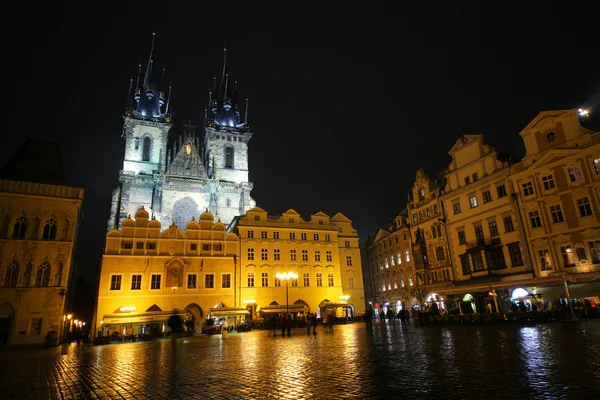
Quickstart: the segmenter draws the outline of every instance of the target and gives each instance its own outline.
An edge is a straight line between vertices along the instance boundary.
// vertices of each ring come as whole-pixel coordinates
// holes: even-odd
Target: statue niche
[[[167,267],[166,280],[166,287],[183,287],[183,266],[179,262],[175,262]]]

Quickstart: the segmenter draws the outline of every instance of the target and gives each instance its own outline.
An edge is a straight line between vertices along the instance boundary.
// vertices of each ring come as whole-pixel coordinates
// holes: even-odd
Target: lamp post
[[[289,273],[277,273],[276,276],[277,279],[284,280],[286,283],[286,315],[290,314],[289,313],[289,301],[288,288],[288,284],[289,280],[293,279],[297,279],[298,275],[292,272],[287,272]]]

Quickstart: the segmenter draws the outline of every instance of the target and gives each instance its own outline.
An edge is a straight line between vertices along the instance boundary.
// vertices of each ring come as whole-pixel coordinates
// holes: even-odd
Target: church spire
[[[149,82],[150,74],[152,69],[153,63],[153,56],[155,41],[155,34],[153,31],[152,36],[152,42],[150,54],[147,65],[146,72],[144,79],[144,87],[147,87]]]

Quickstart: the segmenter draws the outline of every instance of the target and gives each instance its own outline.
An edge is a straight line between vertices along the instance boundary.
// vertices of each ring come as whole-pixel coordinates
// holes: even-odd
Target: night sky
[[[4,89],[5,131],[0,152],[0,165],[29,137],[59,141],[68,184],[85,187],[85,220],[78,239],[83,267],[92,278],[103,248],[112,190],[117,186],[125,146],[121,134],[129,79],[136,76],[139,59],[147,63],[152,31],[156,32],[155,63],[165,67],[173,86],[172,111],[177,136],[188,121],[200,126],[213,77],[221,73],[223,43],[227,42],[230,76],[239,82],[240,94],[250,98],[250,121],[255,132],[250,144],[250,176],[257,205],[275,215],[292,207],[306,217],[320,210],[331,216],[340,211],[352,220],[364,242],[368,233],[386,224],[403,209],[418,167],[431,176],[446,168],[451,158],[446,154],[460,135],[485,133],[487,142],[504,152],[525,153],[518,132],[542,110],[588,107],[600,113],[600,66],[596,15],[586,3],[566,2],[560,7],[544,3],[483,9],[476,1],[467,7],[453,1],[437,7],[403,5],[393,10],[384,5],[359,8],[309,8],[237,7],[226,1],[220,9],[198,1],[185,8],[178,2],[155,3],[139,1],[116,7],[105,1],[94,10],[77,4],[59,9],[52,2],[33,9],[29,1],[5,13],[4,42]]]

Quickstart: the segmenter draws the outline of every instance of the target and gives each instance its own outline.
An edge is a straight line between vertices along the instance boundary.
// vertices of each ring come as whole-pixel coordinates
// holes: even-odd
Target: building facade
[[[240,279],[239,304],[251,304],[253,317],[269,317],[263,314],[279,313],[288,311],[316,313],[319,318],[324,318],[327,312],[332,312],[338,317],[352,316],[364,313],[365,305],[361,259],[357,231],[353,228],[350,220],[340,213],[330,217],[321,212],[314,214],[307,220],[291,209],[280,215],[273,216],[258,207],[248,211],[246,215],[236,218],[231,228],[240,237]],[[298,277],[286,283],[276,276],[290,272]]]
[[[153,59],[154,44],[143,76],[141,65],[135,87],[131,86],[125,113],[122,136],[125,142],[125,149],[123,166],[119,176],[119,185],[113,193],[108,229],[118,228],[123,220],[135,214],[143,205],[164,226],[170,226],[173,221],[183,230],[192,217],[197,217],[205,208],[227,225],[235,217],[256,205],[250,194],[252,187],[248,175],[248,144],[252,136],[248,119],[248,102],[243,117],[239,105],[237,81],[232,81],[229,76],[226,53],[219,85],[215,79],[205,111],[205,120],[198,134],[195,126],[187,125],[184,133],[178,137],[169,134],[173,124],[169,109],[171,98],[171,85],[167,92],[160,89],[164,85]]]
[[[395,314],[399,311],[420,303],[420,298],[415,284],[416,280],[415,271],[412,263],[411,240],[410,226],[407,224],[406,211],[399,214],[386,229],[381,228],[370,236],[365,245],[367,256],[369,280],[371,284],[369,303],[374,308],[376,313],[385,312],[390,308]]]
[[[0,209],[2,213],[2,222],[0,228],[0,343],[14,346],[54,344],[68,332],[71,320],[67,318],[74,267],[74,254],[79,223],[82,217],[83,189],[62,184],[63,180],[57,144],[28,140],[18,153],[2,171],[2,178],[9,177],[22,180],[0,179]]]
[[[433,179],[427,176],[422,169],[418,169],[412,191],[412,200],[407,204],[410,221],[413,261],[415,269],[417,292],[420,304],[426,301],[440,301],[441,299],[435,297],[438,290],[449,286],[454,281],[451,259],[449,252],[446,228],[442,204],[440,197],[440,182],[438,178]]]

